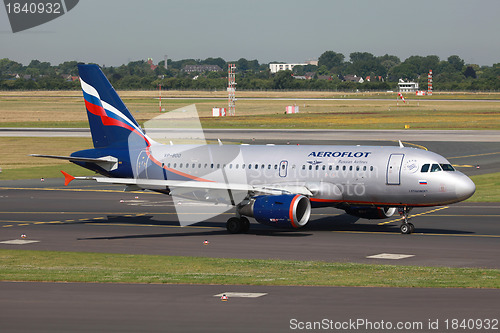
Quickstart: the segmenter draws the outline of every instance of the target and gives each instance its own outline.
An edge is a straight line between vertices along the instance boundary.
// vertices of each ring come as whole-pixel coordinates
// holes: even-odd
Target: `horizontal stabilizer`
[[[60,170],[63,175],[64,175],[65,179],[65,186],[68,186],[70,182],[74,180],[75,178],[75,177],[61,170]]]
[[[64,156],[50,155],[30,154],[29,156],[35,157],[48,158],[66,160],[73,162],[83,162],[94,163],[100,166],[107,171],[111,171],[116,169],[118,165],[118,159],[112,156],[107,156],[99,158],[88,158],[82,157]]]

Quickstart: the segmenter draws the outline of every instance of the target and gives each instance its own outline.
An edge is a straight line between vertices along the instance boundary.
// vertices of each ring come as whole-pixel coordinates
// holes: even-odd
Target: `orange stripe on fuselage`
[[[169,168],[163,165],[159,161],[154,158],[150,152],[150,146],[146,147],[146,152],[149,158],[156,164],[166,170],[181,176],[184,177],[188,178],[195,181],[208,182],[214,182],[216,181],[209,180],[195,176],[187,174],[177,170]]]
[[[317,202],[341,203],[358,204],[371,205],[392,206],[400,206],[425,207],[432,207],[442,205],[446,205],[449,203],[437,204],[412,204],[380,202],[361,201],[349,200],[334,200],[328,199],[310,198],[310,201]]]

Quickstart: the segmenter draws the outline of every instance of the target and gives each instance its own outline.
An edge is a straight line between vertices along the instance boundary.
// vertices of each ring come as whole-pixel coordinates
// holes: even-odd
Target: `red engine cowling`
[[[258,196],[252,199],[250,203],[240,209],[239,214],[254,217],[259,223],[280,228],[299,228],[304,226],[308,223],[311,211],[311,205],[309,199],[302,195],[268,195],[264,196]]]

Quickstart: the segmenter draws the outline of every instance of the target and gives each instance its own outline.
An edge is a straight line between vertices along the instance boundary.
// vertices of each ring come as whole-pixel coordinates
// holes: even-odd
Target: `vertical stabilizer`
[[[143,146],[149,146],[149,141],[142,130],[99,67],[92,64],[79,64],[78,67],[83,94],[93,141],[95,148],[117,147],[122,148],[126,147],[131,143]]]

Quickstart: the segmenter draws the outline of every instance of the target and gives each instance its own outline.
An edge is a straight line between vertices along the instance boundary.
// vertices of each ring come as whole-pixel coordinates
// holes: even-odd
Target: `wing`
[[[300,194],[312,197],[312,193],[304,186],[299,185],[275,184],[258,185],[227,183],[199,181],[182,181],[170,180],[148,179],[124,178],[98,177],[91,176],[89,177],[74,177],[61,170],[65,177],[65,186],[74,180],[92,180],[101,183],[125,185],[130,188],[137,189],[164,190],[168,188],[201,189],[214,190],[225,190],[250,192],[255,195],[261,194],[274,195],[279,195],[285,193],[296,194]]]

